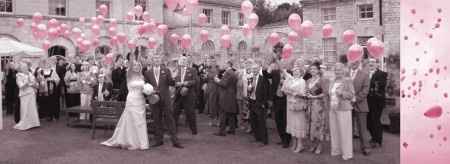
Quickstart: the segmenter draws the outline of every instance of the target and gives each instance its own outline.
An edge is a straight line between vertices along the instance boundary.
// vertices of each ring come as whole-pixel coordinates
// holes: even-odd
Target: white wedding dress
[[[148,139],[146,118],[145,105],[145,99],[142,90],[143,90],[144,80],[134,80],[128,82],[128,93],[125,108],[123,113],[120,118],[113,135],[110,139],[102,143],[104,145],[114,147],[119,147],[131,150],[144,150],[149,148],[149,143]]]

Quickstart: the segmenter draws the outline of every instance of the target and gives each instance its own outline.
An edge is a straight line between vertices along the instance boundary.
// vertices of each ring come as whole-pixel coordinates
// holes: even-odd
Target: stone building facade
[[[96,8],[101,4],[107,4],[110,8],[110,17],[118,20],[118,31],[127,33],[131,39],[135,39],[140,46],[146,46],[146,39],[151,36],[157,39],[161,46],[160,50],[164,49],[170,57],[176,57],[185,52],[192,55],[196,61],[201,61],[205,56],[214,55],[221,61],[231,58],[236,59],[265,56],[272,53],[272,46],[268,45],[266,41],[267,36],[274,32],[279,33],[282,38],[282,42],[286,44],[287,34],[291,31],[286,22],[281,22],[260,27],[254,30],[252,37],[245,37],[241,31],[241,26],[246,20],[240,13],[240,4],[243,0],[199,0],[199,5],[193,12],[192,16],[185,16],[180,12],[167,11],[164,7],[164,0],[32,0],[0,0],[0,11],[0,36],[5,36],[40,47],[42,42],[33,38],[29,29],[18,29],[15,25],[16,18],[24,18],[26,22],[24,28],[30,28],[32,13],[39,12],[46,16],[44,21],[54,18],[72,27],[81,26],[78,17],[87,17],[87,22],[82,28],[87,37],[91,36],[89,28],[90,24],[89,18],[96,16]],[[301,4],[303,8],[303,20],[311,20],[314,24],[314,32],[311,37],[302,39],[295,46],[294,55],[308,58],[316,56],[322,58],[329,66],[337,62],[340,56],[345,54],[349,46],[342,42],[342,33],[348,29],[352,29],[358,34],[358,42],[363,45],[368,38],[373,37],[379,38],[385,42],[387,55],[399,54],[400,49],[399,0],[302,0]],[[155,21],[169,25],[169,31],[164,39],[155,34],[138,36],[136,32],[138,23],[125,21],[126,13],[137,4],[142,5],[150,14]],[[56,52],[68,55],[79,54],[73,38],[60,37],[52,41],[51,49],[56,47]],[[104,49],[118,53],[125,53],[129,51],[126,46],[112,47],[108,44],[110,39],[104,27],[99,36],[101,49],[93,49],[88,53],[106,53]],[[188,50],[181,50],[179,45],[175,45],[168,41],[168,36],[174,33],[180,35],[187,34],[191,35],[193,42],[192,48]],[[220,47],[221,25],[228,24],[231,30],[232,40],[232,45],[230,49],[224,49]],[[324,40],[321,35],[322,26],[328,23],[334,26],[333,37]],[[204,26],[198,25],[197,16],[203,12],[209,17],[209,23]],[[209,40],[205,43],[199,42],[199,34],[202,29],[209,30]],[[103,25],[108,26],[108,20]]]

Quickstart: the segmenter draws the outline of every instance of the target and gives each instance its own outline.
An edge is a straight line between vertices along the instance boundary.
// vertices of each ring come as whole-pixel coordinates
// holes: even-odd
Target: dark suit
[[[354,76],[353,81],[353,86],[355,90],[355,99],[353,105],[354,106],[353,115],[354,124],[359,135],[360,145],[362,150],[363,150],[369,147],[369,140],[367,128],[367,117],[369,110],[367,101],[367,97],[369,90],[370,81],[369,77],[369,73],[363,70],[358,70]]]
[[[253,90],[255,97],[252,97],[252,92],[248,93],[249,98],[250,112],[250,120],[253,133],[256,141],[260,142],[264,144],[268,144],[268,136],[266,124],[267,114],[268,109],[267,102],[271,99],[271,94],[270,83],[267,77],[267,73],[263,73],[263,75],[258,75],[258,79],[257,82],[256,87],[252,84]],[[251,83],[257,79],[254,77]]]
[[[287,118],[286,114],[287,106],[287,100],[285,95],[284,94],[278,95],[276,93],[280,86],[281,88],[281,71],[279,70],[272,70],[270,76],[272,80],[271,87],[271,91],[273,104],[272,108],[273,112],[274,112],[277,129],[279,136],[283,145],[289,145],[291,136],[286,131]]]
[[[197,133],[196,117],[195,106],[196,96],[197,98],[196,92],[198,79],[197,72],[194,68],[187,67],[186,70],[184,77],[184,82],[188,84],[180,86],[177,86],[176,91],[174,117],[176,125],[178,124],[179,115],[181,114],[183,108],[188,123],[192,133]],[[182,69],[185,69],[183,68],[179,68],[178,70],[178,74],[175,79],[176,84],[177,83],[182,81]],[[180,92],[183,87],[189,88],[188,89],[188,93],[184,96],[181,95]]]
[[[17,71],[12,69],[9,69],[6,78],[6,85],[5,83],[6,91],[6,97],[5,97],[7,108],[7,114],[14,114],[14,119],[17,124],[20,120],[20,112],[19,93],[19,89],[16,81],[16,77]]]
[[[210,66],[207,70],[207,75],[206,79],[207,83],[207,88],[205,92],[206,106],[206,110],[213,118],[217,118],[218,114],[219,107],[218,100],[219,93],[217,84],[214,81],[214,77],[218,75],[219,71],[216,65],[212,66]]]
[[[237,88],[237,77],[234,70],[230,68],[225,71],[220,81],[215,83],[220,87],[218,88],[219,94],[219,112],[220,128],[220,132],[218,133],[224,134],[225,132],[226,126],[229,125],[230,129],[229,128],[230,132],[234,132],[236,125],[237,120],[236,119],[236,114],[238,113],[237,104],[236,94]]]
[[[172,144],[178,144],[176,133],[176,129],[175,122],[173,117],[171,97],[169,89],[169,86],[174,86],[175,82],[171,75],[171,71],[165,67],[161,65],[159,73],[159,79],[156,79],[154,72],[154,68],[148,69],[144,72],[144,76],[145,82],[151,84],[154,88],[155,92],[159,95],[160,99],[156,104],[151,104],[150,107],[152,110],[156,128],[155,131],[155,138],[156,142],[163,142],[164,127],[167,127],[168,132],[171,137]]]
[[[103,99],[104,101],[108,101],[111,100],[112,96],[112,94],[113,84],[106,82],[104,82],[103,85],[101,92],[103,92],[108,91],[109,93],[110,94],[106,95],[103,94]],[[94,90],[92,97],[93,96],[92,100],[98,100],[98,96],[99,84],[95,84],[93,91]]]
[[[385,106],[385,91],[387,80],[387,73],[380,70],[376,70],[373,74],[371,79],[370,82],[369,93],[367,97],[368,105],[369,109],[367,125],[369,131],[372,137],[372,141],[381,145],[383,136],[383,131],[380,119],[382,114],[383,109]]]
[[[126,68],[124,67],[117,67],[119,68],[116,68],[112,71],[111,76],[114,90],[115,89],[120,89],[123,83],[126,82]]]

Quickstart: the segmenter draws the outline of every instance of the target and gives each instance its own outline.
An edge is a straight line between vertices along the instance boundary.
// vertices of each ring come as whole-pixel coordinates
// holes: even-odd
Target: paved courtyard
[[[187,128],[181,128],[179,134],[179,138],[185,149],[173,149],[167,136],[165,140],[165,145],[159,148],[152,148],[146,151],[130,151],[102,146],[98,144],[112,135],[112,130],[104,134],[104,130],[99,130],[95,140],[91,140],[90,135],[90,130],[86,128],[74,128],[66,127],[63,120],[56,122],[51,122],[41,121],[42,127],[23,132],[19,131],[13,129],[13,120],[11,116],[7,116],[4,120],[5,129],[0,131],[0,164],[98,164],[102,163],[109,164],[211,164],[326,164],[399,164],[400,153],[399,148],[399,135],[393,135],[385,132],[385,143],[383,148],[374,150],[370,156],[364,156],[356,149],[354,160],[347,161],[343,161],[338,157],[331,157],[329,154],[329,143],[326,144],[325,151],[322,155],[317,155],[307,152],[296,154],[287,149],[286,150],[275,144],[279,139],[276,134],[272,121],[271,120],[270,137],[271,141],[268,146],[260,147],[256,144],[251,142],[252,138],[244,132],[238,131],[236,135],[229,135],[225,137],[219,137],[211,134],[217,130],[208,126],[207,116],[199,115],[198,119],[199,133],[197,136],[192,136]],[[360,146],[354,144],[355,148]]]

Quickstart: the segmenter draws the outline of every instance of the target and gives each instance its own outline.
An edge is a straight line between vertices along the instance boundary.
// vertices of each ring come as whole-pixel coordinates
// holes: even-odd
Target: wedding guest
[[[57,86],[59,84],[60,80],[55,70],[51,66],[50,62],[45,59],[42,62],[42,68],[37,68],[36,75],[37,73],[37,80],[39,83],[39,111],[43,118],[47,118],[48,121],[57,120],[59,119],[60,111],[59,100]]]
[[[218,88],[217,84],[214,82],[214,78],[219,74],[219,68],[214,57],[210,57],[208,60],[208,64],[206,72],[206,80],[207,80],[205,93],[206,99],[206,106],[205,108],[207,112],[210,116],[212,121],[208,124],[211,126],[217,126],[218,124],[218,111],[219,107],[218,100],[219,102],[218,95],[219,95]]]
[[[113,89],[120,89],[120,88],[125,81],[126,73],[126,68],[124,64],[124,60],[122,56],[120,55],[119,54],[116,58],[114,65],[114,68],[111,75],[113,85]]]
[[[253,63],[250,68],[252,73],[251,77],[249,81],[247,89],[248,91],[248,100],[250,112],[250,121],[252,132],[256,140],[260,145],[260,146],[264,146],[268,144],[268,135],[266,123],[267,115],[269,109],[268,102],[270,99],[270,83],[267,77],[267,71],[263,69],[262,64]]]
[[[248,124],[248,116],[249,112],[247,106],[246,100],[247,96],[247,89],[249,74],[249,72],[247,72],[249,69],[244,68],[237,72],[237,80],[236,89],[237,87],[236,96],[238,106],[238,110],[240,114],[239,120],[240,126],[243,130],[247,130],[249,128],[247,124]],[[243,67],[248,67],[247,65]]]
[[[67,88],[65,89],[67,90],[66,95],[66,107],[70,107],[79,106],[80,104],[80,95],[81,83],[79,79],[80,73],[76,71],[76,65],[72,63],[67,66],[67,71],[65,76],[64,79]],[[79,115],[77,114],[69,114],[69,116],[79,118]]]
[[[381,118],[382,112],[385,106],[385,90],[387,82],[387,73],[379,69],[380,64],[378,60],[374,59],[370,59],[368,64],[369,68],[369,74],[370,82],[369,93],[367,98],[369,109],[367,126],[370,133],[372,137],[370,143],[373,148],[380,147],[382,146],[383,136],[383,128],[381,122]]]
[[[309,66],[309,72],[311,76],[306,83],[307,96],[308,100],[308,105],[307,118],[309,122],[309,130],[308,134],[310,139],[312,143],[310,151],[316,154],[320,154],[322,151],[322,145],[325,140],[326,132],[327,134],[327,129],[326,129],[328,121],[326,116],[328,111],[325,107],[324,91],[326,91],[325,79],[322,77],[320,63],[316,61]]]
[[[279,63],[273,63],[272,66],[270,76],[271,74],[271,91],[273,94],[272,99],[273,103],[272,110],[273,110],[278,134],[281,140],[280,144],[281,144],[283,148],[288,148],[290,143],[291,137],[289,133],[287,133],[286,128],[287,110],[286,112],[287,106],[287,100],[286,95],[282,93],[281,89],[283,85],[284,80],[284,76],[282,72],[279,67]]]
[[[214,82],[218,85],[219,93],[219,113],[220,129],[218,133],[215,133],[215,135],[220,136],[226,136],[225,131],[228,124],[229,129],[227,133],[230,134],[235,134],[236,125],[237,125],[236,115],[238,112],[236,98],[236,83],[237,81],[235,73],[233,69],[233,64],[230,60],[222,67],[226,68],[222,78],[215,77]]]
[[[82,68],[82,72],[80,74],[80,80],[81,84],[80,95],[80,105],[85,107],[90,106],[93,92],[93,85],[95,85],[95,77],[94,72],[91,72],[90,69],[90,64],[87,62],[83,62]],[[83,113],[80,114],[80,119],[84,120],[88,120],[90,115]]]
[[[196,98],[196,88],[198,80],[197,71],[190,67],[189,66],[189,62],[187,57],[182,56],[178,60],[178,65],[179,65],[178,69],[175,69],[177,73],[175,75],[171,74],[174,76],[176,90],[175,97],[175,107],[174,116],[175,124],[178,124],[179,117],[183,109],[186,117],[185,117],[191,131],[193,135],[197,135],[197,126],[195,106]]]
[[[31,128],[38,127],[40,126],[39,118],[37,109],[35,88],[37,84],[33,75],[30,71],[26,63],[21,62],[19,65],[19,69],[20,71],[17,75],[17,84],[19,88],[20,105],[21,117],[20,122],[15,125],[14,128],[20,130],[27,130]]]
[[[286,131],[291,135],[292,139],[292,150],[297,153],[301,153],[304,149],[303,140],[306,136],[307,131],[305,111],[307,107],[306,104],[306,92],[305,87],[306,83],[303,77],[305,73],[304,66],[304,61],[301,59],[297,59],[294,64],[292,71],[293,75],[289,74],[286,70],[282,71],[285,78],[282,88],[283,93],[287,95],[287,124]]]
[[[67,70],[67,65],[64,59],[60,58],[57,60],[57,64],[55,69],[57,74],[60,80],[61,79],[62,79],[58,85],[57,86],[57,98],[58,96],[61,100],[60,101],[61,103],[59,104],[64,104],[65,100],[66,86],[65,81],[65,77]]]
[[[109,80],[108,76],[107,76],[103,73],[101,74],[100,74],[98,78],[98,83],[92,88],[94,88],[93,93],[93,100],[104,101],[109,101],[111,100],[113,84],[112,84],[111,80]]]
[[[17,124],[20,120],[20,108],[19,93],[19,89],[17,85],[16,78],[17,72],[18,74],[16,62],[11,61],[11,62],[7,64],[7,71],[5,89],[6,87],[6,94],[5,98],[6,102],[7,114],[14,114],[14,119]]]
[[[350,64],[350,75],[353,82],[353,86],[355,90],[355,96],[352,101],[354,108],[353,113],[353,117],[355,124],[353,124],[356,128],[359,135],[360,146],[361,150],[364,155],[369,155],[370,152],[369,147],[369,139],[367,127],[367,115],[369,111],[367,100],[368,93],[369,91],[370,81],[368,72],[361,68],[361,61],[357,61]]]
[[[331,139],[331,155],[333,156],[342,155],[343,160],[349,160],[353,158],[352,126],[352,110],[353,108],[351,102],[355,95],[352,82],[349,78],[346,71],[347,69],[344,64],[338,62],[335,66],[335,78],[330,82],[329,99],[330,99],[329,106],[330,106],[329,119]]]

